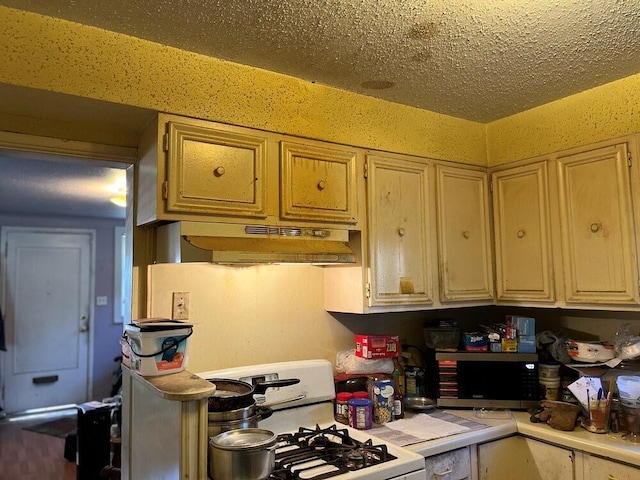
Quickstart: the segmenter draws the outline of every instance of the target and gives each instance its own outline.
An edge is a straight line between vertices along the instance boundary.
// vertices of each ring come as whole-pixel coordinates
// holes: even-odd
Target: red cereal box
[[[382,335],[378,336],[372,335],[363,335],[355,334],[356,350],[356,356],[369,359],[386,358],[393,358],[398,357],[400,346],[398,336]]]

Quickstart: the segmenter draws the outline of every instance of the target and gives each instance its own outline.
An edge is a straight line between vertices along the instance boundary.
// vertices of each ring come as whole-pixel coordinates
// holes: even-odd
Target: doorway
[[[39,229],[4,227],[2,233],[3,256],[6,260],[3,273],[5,290],[4,304],[7,347],[4,372],[4,410],[9,413],[43,408],[52,406],[85,403],[89,398],[92,382],[91,367],[92,351],[89,333],[93,317],[91,297],[93,286],[92,272],[94,263],[95,232],[87,230]]]
[[[60,198],[49,200],[39,198],[22,203],[36,205],[36,216],[8,211],[6,200],[8,191],[0,178],[0,192],[4,195],[0,206],[0,226],[42,230],[53,229],[52,234],[73,234],[76,239],[83,237],[84,246],[74,245],[57,252],[49,267],[64,273],[67,291],[62,287],[56,291],[56,297],[72,296],[69,269],[86,263],[78,259],[84,257],[84,247],[89,243],[89,282],[81,281],[88,293],[85,307],[69,308],[67,315],[74,318],[73,322],[65,317],[60,330],[44,327],[27,328],[28,333],[41,333],[49,346],[53,346],[49,361],[60,369],[56,372],[40,371],[30,363],[36,357],[37,343],[25,350],[28,360],[23,359],[20,347],[17,362],[11,344],[7,343],[7,352],[0,352],[0,415],[3,407],[9,414],[16,403],[8,391],[14,384],[3,375],[9,370],[26,374],[23,382],[34,388],[39,387],[38,393],[49,393],[44,403],[54,407],[63,403],[81,403],[75,399],[70,401],[48,387],[63,384],[63,375],[76,366],[57,357],[67,353],[80,359],[76,363],[87,371],[76,371],[75,375],[82,385],[64,391],[80,400],[100,400],[110,395],[117,364],[114,359],[120,352],[119,339],[124,325],[131,317],[131,295],[115,295],[115,283],[131,287],[132,252],[130,230],[133,224],[131,200],[136,149],[21,135],[0,132],[0,162],[3,156],[16,157],[28,164],[38,166],[29,169],[41,175],[59,165],[79,171],[94,169],[98,167],[120,172],[126,177],[128,206],[122,209],[121,219],[99,217],[93,199],[85,199],[86,192],[67,182],[46,182],[41,178],[33,184],[39,185],[41,192],[55,186],[61,197],[83,197],[77,201],[86,203],[83,208],[72,205],[61,214],[46,211]],[[24,253],[17,247],[9,253],[8,243],[3,242],[2,249],[8,251],[0,259],[0,300],[5,317],[14,314],[14,308],[24,308],[25,303],[14,303],[14,291],[10,300],[7,295],[8,287],[8,269],[14,270],[18,264],[24,267]],[[125,264],[121,282],[114,282],[115,268],[114,262],[115,238],[122,238],[121,230],[126,229]],[[39,255],[46,256],[50,246],[38,245],[35,249]],[[31,407],[33,403],[20,400],[20,409]],[[71,342],[74,348],[60,347],[62,341]],[[21,323],[14,332],[12,324],[9,334],[20,333]],[[127,305],[114,306],[124,296]],[[24,179],[14,178],[24,188]],[[11,312],[6,311],[11,300]],[[42,315],[52,320],[53,315]],[[66,340],[61,340],[63,330]],[[16,278],[17,286],[22,278]],[[61,256],[65,261],[54,259]],[[71,323],[76,333],[71,332]],[[2,167],[4,177],[7,171]],[[76,211],[90,212],[82,214]]]

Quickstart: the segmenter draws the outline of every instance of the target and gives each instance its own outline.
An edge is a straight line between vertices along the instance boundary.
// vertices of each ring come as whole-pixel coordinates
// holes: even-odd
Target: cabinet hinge
[[[365,295],[367,299],[371,298],[371,285],[368,281],[365,285]]]
[[[631,153],[628,153],[628,156],[627,161],[628,167],[631,167],[632,165],[632,160]]]
[[[365,161],[364,166],[364,177],[365,179],[368,178],[368,169],[369,169],[368,165],[368,161]]]
[[[164,152],[168,152],[169,148],[169,134],[167,133],[166,132],[163,136],[163,150]]]
[[[164,200],[167,200],[168,198],[168,181],[164,181],[162,187],[162,195]]]

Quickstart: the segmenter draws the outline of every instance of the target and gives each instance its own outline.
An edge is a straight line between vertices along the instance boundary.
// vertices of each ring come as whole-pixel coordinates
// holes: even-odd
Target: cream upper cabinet
[[[498,301],[530,301],[553,302],[555,299],[553,277],[547,163],[543,161],[492,172],[492,184],[496,278],[496,296]]]
[[[629,160],[627,147],[624,143],[557,158],[558,194],[562,242],[565,300],[567,304],[617,304],[638,305],[638,284],[629,170]]]
[[[141,225],[159,221],[210,221],[214,218],[223,218],[227,223],[274,224],[297,226],[343,226],[353,230],[360,230],[358,186],[362,184],[363,154],[352,148],[257,130],[167,114],[159,114],[156,122],[144,132],[139,145],[140,159],[138,165],[137,224]]]
[[[494,294],[492,268],[492,255],[488,182],[486,171],[438,164],[436,168],[436,187],[437,231],[440,287],[440,301],[445,302],[480,300],[494,301]]]
[[[353,224],[357,223],[356,152],[347,150],[341,150],[299,143],[281,142],[280,163],[281,180],[280,217],[293,220],[315,220],[322,222]]]
[[[433,302],[432,288],[430,219],[429,212],[429,172],[427,163],[412,162],[397,158],[378,155],[367,155],[367,204],[368,222],[367,226],[370,270],[370,306],[391,305],[429,304]]]

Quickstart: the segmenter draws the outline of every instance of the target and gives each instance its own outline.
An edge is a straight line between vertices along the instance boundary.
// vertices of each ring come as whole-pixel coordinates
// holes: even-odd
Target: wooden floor
[[[28,417],[21,418],[13,417],[10,422],[9,419],[0,420],[0,480],[76,480],[76,469],[75,462],[69,462],[64,457],[64,449],[65,439],[26,430],[22,427],[43,422],[48,419]]]

